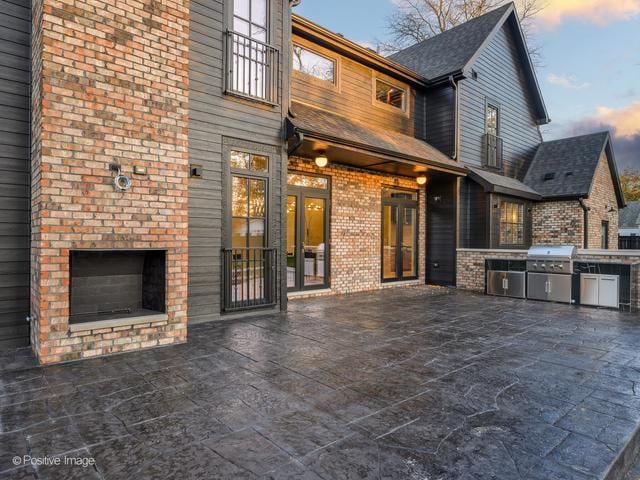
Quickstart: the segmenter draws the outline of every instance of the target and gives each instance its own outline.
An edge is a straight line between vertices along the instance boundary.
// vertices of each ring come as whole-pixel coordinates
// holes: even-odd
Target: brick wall
[[[585,203],[589,209],[588,218],[588,239],[589,245],[585,248],[598,249],[603,248],[601,231],[602,221],[609,221],[609,237],[608,241],[609,249],[618,249],[618,208],[613,181],[612,180],[606,154],[604,152],[598,164],[590,194]]]
[[[186,340],[187,250],[187,201],[188,163],[187,148],[189,11],[187,2],[167,0],[34,0],[33,84],[32,233],[32,345],[42,364],[63,361]],[[153,249],[167,250],[167,321],[142,325],[69,333],[69,251],[75,249]],[[121,164],[123,172],[133,178],[133,187],[126,194],[115,190],[109,166],[113,161]],[[133,175],[133,166],[146,167],[147,175]]]
[[[388,185],[418,190],[418,186],[414,179],[367,172],[334,164],[320,170],[312,161],[291,157],[289,161],[289,170],[316,173],[331,177],[330,248],[330,286],[333,293],[348,293],[382,288],[381,275],[382,207],[382,187]],[[424,283],[425,246],[425,199],[424,188],[420,188],[418,209],[419,235],[418,245],[419,251],[419,279],[416,283]]]
[[[558,245],[567,244],[574,245],[578,247],[582,247],[584,242],[584,211],[577,200],[565,201],[541,202],[533,204],[532,215],[532,244],[539,244]]]
[[[532,217],[533,229],[533,244],[571,244],[580,248],[584,247],[584,211],[577,199],[569,201],[559,201],[541,202],[534,204]],[[603,219],[609,222],[609,249],[617,249],[618,243],[618,209],[614,186],[607,160],[604,152],[598,164],[589,196],[583,201],[588,210],[588,244],[585,248],[598,249],[602,248],[601,227]]]

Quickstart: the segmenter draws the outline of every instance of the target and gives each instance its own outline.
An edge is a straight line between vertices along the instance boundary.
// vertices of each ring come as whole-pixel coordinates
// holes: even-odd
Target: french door
[[[382,281],[386,282],[416,279],[418,275],[418,219],[417,214],[418,204],[416,191],[403,190],[384,187],[383,191],[382,210]]]
[[[329,282],[329,250],[328,246],[329,202],[330,194],[328,178],[319,176],[305,174],[289,173],[288,178],[287,214],[287,288],[291,291],[295,291],[328,288]]]

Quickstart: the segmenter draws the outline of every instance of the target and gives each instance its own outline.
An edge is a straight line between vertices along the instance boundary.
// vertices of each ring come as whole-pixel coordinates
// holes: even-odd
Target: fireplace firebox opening
[[[133,318],[166,313],[166,252],[158,250],[129,250],[85,251],[79,250],[70,252],[70,310],[69,323],[73,324],[106,320]]]

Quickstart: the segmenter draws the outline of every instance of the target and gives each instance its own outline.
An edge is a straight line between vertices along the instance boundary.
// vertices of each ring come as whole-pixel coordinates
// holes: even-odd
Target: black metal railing
[[[275,105],[278,104],[279,70],[279,60],[280,54],[278,49],[263,42],[234,31],[226,31],[226,76],[225,89],[228,93]]]
[[[619,236],[619,249],[624,250],[640,250],[640,236]]]
[[[277,250],[272,248],[232,248],[222,250],[223,273],[224,277],[223,288],[223,308],[225,312],[249,309],[274,305],[277,300]]]
[[[502,169],[503,161],[503,142],[502,138],[486,133],[483,140],[484,146],[484,165],[491,168]]]

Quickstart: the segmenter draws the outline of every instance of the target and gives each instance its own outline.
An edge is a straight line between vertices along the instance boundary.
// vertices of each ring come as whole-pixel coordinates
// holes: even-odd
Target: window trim
[[[321,86],[338,89],[340,82],[340,57],[326,53],[319,48],[312,47],[303,42],[299,41],[299,38],[292,41],[291,64],[293,75],[299,75]],[[325,80],[308,73],[295,69],[294,64],[294,58],[293,49],[297,47],[303,49],[311,53],[315,54],[332,62],[334,67],[333,70],[333,81]]]
[[[498,228],[497,232],[498,246],[506,248],[519,248],[524,247],[528,244],[527,237],[527,209],[528,207],[527,202],[512,198],[506,199],[500,198],[498,204]],[[502,211],[503,205],[508,203],[522,206],[522,243],[502,243],[502,227],[503,223],[502,218]],[[511,226],[514,223],[508,222]],[[516,225],[520,225],[519,221]]]
[[[376,107],[398,114],[408,116],[410,115],[410,103],[409,98],[411,90],[411,87],[406,85],[401,85],[378,74],[377,72],[373,71],[372,80],[372,92],[371,96],[372,100],[372,104]],[[377,99],[376,90],[377,92],[377,82],[379,81],[386,84],[394,88],[400,89],[404,92],[403,99],[403,107],[399,108],[381,101]]]

